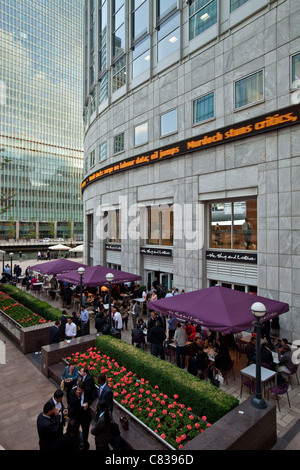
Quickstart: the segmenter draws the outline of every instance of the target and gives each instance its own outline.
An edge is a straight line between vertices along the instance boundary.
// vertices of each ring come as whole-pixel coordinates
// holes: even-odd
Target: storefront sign
[[[140,253],[143,255],[149,255],[166,256],[171,257],[172,255],[172,251],[171,249],[157,248],[141,247],[140,249]]]
[[[109,175],[116,174],[125,170],[136,168],[156,162],[181,156],[193,152],[245,138],[258,135],[269,131],[276,130],[292,125],[300,124],[300,105],[297,104],[266,115],[251,119],[229,126],[183,141],[176,143],[172,146],[165,147],[154,150],[150,150],[148,154],[143,154],[120,161],[102,168],[88,176],[82,183],[81,187],[82,191],[90,184]]]
[[[121,245],[111,244],[106,244],[105,248],[107,249],[105,250],[113,251],[117,251],[121,252]]]
[[[212,260],[230,262],[248,263],[253,264],[257,264],[257,253],[251,253],[250,251],[240,252],[236,252],[216,251],[212,250],[210,251],[206,251],[206,259],[208,260]]]

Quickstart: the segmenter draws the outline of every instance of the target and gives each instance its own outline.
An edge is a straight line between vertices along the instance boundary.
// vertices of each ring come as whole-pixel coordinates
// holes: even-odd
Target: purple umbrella
[[[148,304],[148,308],[169,315],[197,324],[219,331],[226,333],[238,333],[251,327],[255,319],[251,311],[252,304],[256,302],[260,302],[264,304],[267,310],[266,314],[261,321],[268,320],[288,311],[289,304],[259,296],[219,286],[215,286],[154,301]]]
[[[75,270],[79,268],[80,267],[87,267],[86,265],[62,258],[63,259],[54,260],[40,264],[37,264],[29,267],[29,269],[42,274],[54,275],[55,274],[62,273]]]
[[[106,274],[111,273],[114,275],[114,279],[113,284],[125,282],[129,282],[142,279],[141,276],[118,270],[106,267],[99,265],[95,266],[85,268],[85,272],[82,277],[82,285],[87,286],[93,287],[97,287],[101,285],[107,284]],[[64,281],[74,285],[80,285],[80,276],[77,271],[72,271],[72,272],[61,274],[56,278],[59,280]]]

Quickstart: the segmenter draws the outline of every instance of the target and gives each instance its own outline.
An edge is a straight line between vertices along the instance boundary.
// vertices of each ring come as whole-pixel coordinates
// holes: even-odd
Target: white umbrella
[[[66,246],[61,244],[57,244],[59,245],[49,246],[49,249],[54,250],[69,250],[69,247]]]
[[[84,245],[79,245],[73,248],[69,249],[70,252],[82,252],[84,251],[83,246]]]

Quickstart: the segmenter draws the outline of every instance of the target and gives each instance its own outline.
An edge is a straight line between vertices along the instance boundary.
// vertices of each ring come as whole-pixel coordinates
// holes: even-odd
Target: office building
[[[145,285],[150,287],[155,277],[168,289],[172,286],[189,291],[218,284],[290,303],[290,312],[281,317],[281,332],[293,341],[300,332],[300,236],[300,113],[298,88],[300,77],[300,39],[299,35],[300,3],[296,0],[163,0],[117,1],[99,0],[85,2],[84,77],[84,178],[82,185],[85,223],[85,261],[91,264],[102,264],[141,274]]]
[[[0,0],[0,137],[1,159],[1,194],[13,195],[8,204],[12,204],[8,211],[1,214],[0,225],[0,239],[33,239],[47,237],[80,238],[82,234],[82,203],[80,189],[82,178],[83,143],[82,106],[83,71],[83,0],[53,1],[32,0]]]

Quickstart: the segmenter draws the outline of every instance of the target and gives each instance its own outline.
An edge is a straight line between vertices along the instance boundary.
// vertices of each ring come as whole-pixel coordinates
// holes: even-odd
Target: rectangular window
[[[170,205],[163,205],[161,206],[152,206],[147,208],[148,214],[148,235],[147,244],[154,245],[173,246],[173,207]]]
[[[296,81],[300,81],[300,53],[292,57],[292,83],[294,83]]]
[[[124,151],[124,133],[121,133],[114,137],[114,154]]]
[[[235,83],[235,107],[236,109],[244,106],[249,105],[262,100],[264,96],[263,89],[263,70],[258,72],[240,80]]]
[[[214,94],[213,92],[211,93],[206,95],[200,98],[199,98],[193,102],[193,123],[195,124],[211,118],[214,117]]]
[[[126,57],[124,54],[124,56],[117,60],[115,64],[113,66],[113,92],[117,91],[120,88],[126,83]]]
[[[189,15],[190,16],[189,23],[189,36],[190,40],[201,34],[212,26],[217,22],[218,10],[218,0],[193,0],[190,2]]]
[[[107,98],[108,100],[108,72],[107,72],[100,78],[99,91],[99,104],[100,104],[106,100]]]
[[[93,150],[90,154],[90,167],[93,167],[95,164],[95,150]]]
[[[102,0],[102,4],[99,8],[99,70],[100,72],[106,69],[107,63],[107,0]]]
[[[180,19],[179,12],[176,12],[176,14],[172,16],[159,26],[158,33],[157,32],[158,40],[158,62],[164,59],[179,49],[180,43],[180,27],[179,23]]]
[[[177,132],[177,109],[175,109],[171,111],[161,115],[160,120],[160,126],[161,136],[164,136],[172,133]]]
[[[141,145],[148,142],[148,123],[143,123],[143,124],[136,126],[135,129],[134,140],[135,146]]]
[[[93,244],[94,222],[93,214],[89,214],[86,219],[87,225],[87,241],[89,245],[91,245]]]
[[[101,144],[99,150],[99,162],[101,162],[105,160],[106,160],[107,156],[107,142],[105,142]]]
[[[132,35],[134,41],[147,33],[148,25],[148,0],[137,0],[133,1],[132,25]]]
[[[112,40],[113,48],[113,58],[117,57],[125,52],[125,2],[120,0],[115,0],[113,3],[113,42]]]
[[[121,211],[118,209],[111,211],[108,212],[108,238],[109,242],[121,243]]]
[[[177,0],[158,0],[158,7],[157,5],[158,13],[158,18],[160,19],[166,16],[176,8],[177,8]]]
[[[232,12],[247,2],[249,0],[230,0],[230,12]]]
[[[132,54],[132,77],[134,78],[141,74],[150,69],[150,36],[147,36],[144,40],[135,45]]]
[[[246,249],[249,250],[257,250],[257,199],[251,199],[242,201],[216,202],[210,205],[210,248],[232,249],[237,251]]]

